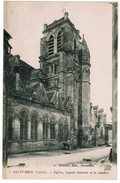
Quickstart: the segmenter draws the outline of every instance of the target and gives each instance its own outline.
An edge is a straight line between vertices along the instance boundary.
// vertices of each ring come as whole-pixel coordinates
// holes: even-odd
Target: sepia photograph
[[[118,3],[106,2],[99,2],[49,1],[4,1],[3,52],[3,157],[2,168],[3,179],[51,179],[106,180],[117,180],[117,82],[118,26]]]

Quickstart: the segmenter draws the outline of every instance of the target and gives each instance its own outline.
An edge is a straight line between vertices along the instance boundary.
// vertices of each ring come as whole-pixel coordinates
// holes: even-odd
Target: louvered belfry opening
[[[61,47],[61,30],[58,34],[57,39],[57,49],[58,51]]]
[[[48,52],[49,56],[54,54],[54,37],[51,35],[49,39],[48,48]]]

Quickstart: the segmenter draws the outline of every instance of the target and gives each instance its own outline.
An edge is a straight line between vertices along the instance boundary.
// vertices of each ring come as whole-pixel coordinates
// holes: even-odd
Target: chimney
[[[67,19],[68,19],[69,14],[67,13],[69,12],[65,12],[64,14],[64,18]]]

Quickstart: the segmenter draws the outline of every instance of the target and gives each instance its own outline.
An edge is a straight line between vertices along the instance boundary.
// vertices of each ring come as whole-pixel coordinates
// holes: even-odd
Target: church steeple
[[[43,37],[41,40],[41,54],[40,58],[41,68],[46,75],[46,84],[47,82],[46,88],[49,92],[53,92],[57,91],[63,99],[70,96],[73,108],[72,114],[72,129],[73,133],[78,129],[80,119],[83,125],[89,125],[90,101],[90,55],[88,46],[85,40],[84,35],[82,41],[81,40],[80,31],[77,30],[74,25],[69,18],[68,12],[64,12],[64,17],[58,20],[56,20],[52,23],[48,25],[44,23]],[[81,58],[79,53],[81,52]],[[82,116],[81,118],[78,116]]]

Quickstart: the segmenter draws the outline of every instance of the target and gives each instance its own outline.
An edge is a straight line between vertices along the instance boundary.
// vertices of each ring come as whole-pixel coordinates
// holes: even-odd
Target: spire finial
[[[61,12],[64,14],[66,9],[65,10],[64,6]]]
[[[60,11],[64,14],[64,18],[67,19],[68,19],[69,14],[67,14],[69,13],[65,11],[67,10],[63,7],[62,11]]]

